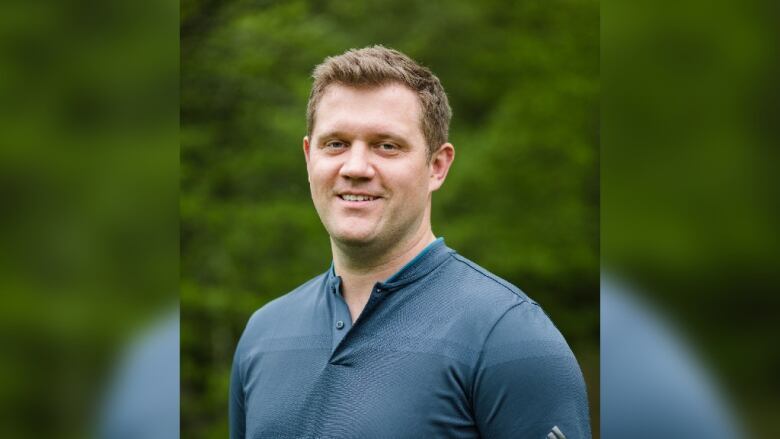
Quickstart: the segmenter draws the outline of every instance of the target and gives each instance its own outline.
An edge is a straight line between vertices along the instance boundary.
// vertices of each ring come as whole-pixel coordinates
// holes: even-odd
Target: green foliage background
[[[458,155],[445,185],[434,197],[433,225],[435,234],[460,253],[519,286],[542,305],[572,346],[586,376],[594,433],[598,437],[599,127],[599,6],[596,0],[471,1],[234,1],[184,0],[181,4],[181,298],[182,437],[223,439],[227,434],[227,397],[230,366],[235,345],[251,312],[329,267],[330,251],[327,236],[311,204],[301,145],[312,68],[326,57],[354,47],[381,44],[401,50],[436,72],[447,90],[454,113],[450,136]]]

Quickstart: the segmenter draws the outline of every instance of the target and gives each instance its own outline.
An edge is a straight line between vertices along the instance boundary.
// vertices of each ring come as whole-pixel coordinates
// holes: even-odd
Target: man
[[[265,306],[252,315],[235,352],[230,389],[230,438],[307,438],[334,437],[357,438],[581,438],[590,436],[585,388],[580,370],[566,342],[541,309],[520,290],[456,253],[433,235],[430,222],[431,194],[442,186],[454,158],[454,146],[446,141],[451,110],[438,77],[397,51],[375,46],[328,58],[315,69],[308,109],[308,134],[302,141],[314,205],[331,239],[333,263],[328,271]]]

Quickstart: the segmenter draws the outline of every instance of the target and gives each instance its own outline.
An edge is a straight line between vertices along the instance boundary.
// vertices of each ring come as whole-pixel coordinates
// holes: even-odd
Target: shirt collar
[[[419,279],[431,272],[448,258],[453,251],[445,245],[444,238],[440,237],[433,241],[398,271],[383,282],[380,282],[381,286],[389,290],[396,289]],[[341,279],[338,275],[336,277],[334,264],[332,263],[327,276],[328,285],[337,292]]]

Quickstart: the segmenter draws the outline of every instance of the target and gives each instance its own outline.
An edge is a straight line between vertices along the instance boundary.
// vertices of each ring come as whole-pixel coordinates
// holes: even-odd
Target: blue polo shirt
[[[354,324],[340,290],[340,279],[332,269],[259,309],[250,319],[235,351],[230,386],[230,438],[551,438],[590,438],[590,429],[585,387],[580,369],[567,343],[540,307],[517,288],[449,249],[440,237],[388,280],[376,284],[364,309]]]

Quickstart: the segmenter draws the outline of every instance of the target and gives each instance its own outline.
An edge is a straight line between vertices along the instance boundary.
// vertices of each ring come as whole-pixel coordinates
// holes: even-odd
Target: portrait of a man
[[[381,46],[369,46],[326,58],[314,71],[307,112],[307,132],[301,143],[313,204],[330,241],[332,261],[330,268],[254,312],[245,327],[233,356],[229,392],[230,438],[334,437],[375,438],[589,438],[591,434],[586,388],[578,363],[566,341],[540,305],[518,288],[449,247],[431,228],[431,206],[433,194],[447,189],[443,186],[457,153],[448,136],[451,108],[443,85],[433,72],[399,51]]]

